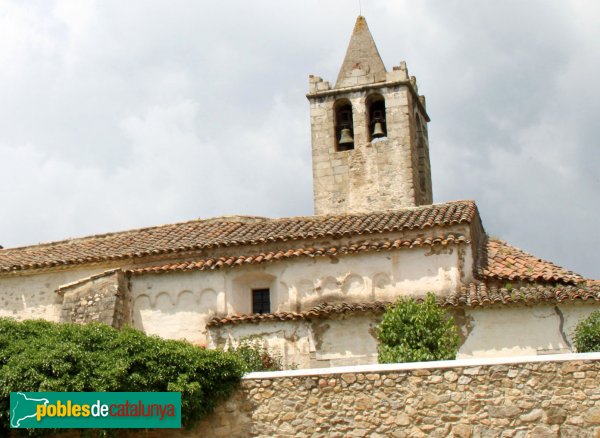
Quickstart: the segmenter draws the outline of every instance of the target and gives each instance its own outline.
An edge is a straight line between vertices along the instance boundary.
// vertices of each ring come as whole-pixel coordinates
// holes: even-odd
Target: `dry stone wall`
[[[349,367],[341,372],[277,377],[277,373],[256,373],[248,376],[237,393],[220,407],[197,428],[203,436],[270,437],[318,437],[447,437],[600,437],[600,354],[578,356],[580,360],[562,360],[570,355],[557,355],[544,358],[530,358],[528,362],[489,364],[484,360],[469,362],[477,365],[455,366],[468,361],[434,364],[434,368],[407,369],[406,365],[391,367],[381,366]]]

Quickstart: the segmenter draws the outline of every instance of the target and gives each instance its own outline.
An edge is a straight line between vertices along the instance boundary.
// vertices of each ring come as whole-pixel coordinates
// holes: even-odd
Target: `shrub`
[[[244,372],[265,371],[278,371],[283,369],[283,365],[281,355],[272,353],[263,345],[257,339],[253,340],[249,339],[243,339],[238,343],[237,347],[230,347],[229,351],[236,354],[242,362],[244,367]]]
[[[403,298],[387,310],[381,323],[377,328],[377,334],[379,342],[378,349],[379,363],[412,362],[455,359],[458,350],[459,340],[456,327],[453,320],[436,302],[435,294],[429,293],[421,304],[413,298]]]
[[[7,432],[9,408],[9,396],[11,391],[35,392],[40,391],[90,391],[133,392],[137,391],[182,393],[182,424],[189,427],[212,410],[218,402],[233,391],[244,371],[244,365],[234,354],[201,349],[186,342],[160,339],[130,328],[119,331],[102,324],[77,325],[52,323],[44,321],[31,321],[17,322],[13,320],[0,318],[0,436]],[[36,433],[40,434],[45,431],[37,428]]]
[[[575,344],[577,352],[596,352],[600,351],[600,310],[596,310],[587,317],[578,323],[575,330]]]

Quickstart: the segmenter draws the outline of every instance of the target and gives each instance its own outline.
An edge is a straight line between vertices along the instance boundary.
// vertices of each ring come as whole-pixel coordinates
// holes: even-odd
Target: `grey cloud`
[[[19,1],[5,1],[0,23],[0,151],[0,181],[0,243],[9,246],[224,214],[282,216],[312,213],[312,199],[308,107],[305,97],[308,73],[335,80],[359,6],[344,0],[191,2],[91,1],[40,2],[26,7]],[[362,7],[388,69],[404,58],[428,100],[435,201],[471,198],[478,202],[487,230],[519,247],[588,276],[600,277],[597,223],[600,182],[597,175],[600,86],[595,79],[600,57],[599,7],[592,1],[466,2],[372,0]]]

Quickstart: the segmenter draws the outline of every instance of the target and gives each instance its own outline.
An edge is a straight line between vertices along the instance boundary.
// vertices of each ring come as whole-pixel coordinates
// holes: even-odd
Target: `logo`
[[[113,392],[107,393],[91,392],[10,392],[10,424],[12,428],[181,428],[181,392]]]

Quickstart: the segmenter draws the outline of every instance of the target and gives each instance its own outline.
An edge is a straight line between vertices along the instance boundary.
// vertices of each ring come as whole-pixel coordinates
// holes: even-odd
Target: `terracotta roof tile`
[[[478,307],[496,304],[531,304],[543,302],[561,303],[566,301],[587,300],[600,301],[600,285],[551,285],[531,284],[513,288],[502,288],[491,286],[481,283],[473,283],[457,292],[446,298],[443,304],[450,307]]]
[[[578,283],[585,280],[581,276],[573,272],[560,267],[552,263],[538,258],[526,252],[512,246],[502,241],[494,239],[488,239],[479,255],[477,271],[478,276],[482,279],[487,280],[491,279],[496,280],[517,281],[538,282],[542,281],[549,282]]]
[[[87,237],[18,248],[0,249],[0,272],[3,272],[136,258],[154,255],[170,254],[221,246],[251,245],[269,242],[351,236],[409,229],[421,229],[437,226],[445,226],[462,223],[470,223],[477,214],[477,207],[473,201],[456,201],[447,203],[406,209],[371,213],[283,218],[277,219],[256,218],[252,219],[236,219],[220,218],[208,220],[200,220]]]
[[[481,283],[474,283],[447,297],[440,297],[438,301],[442,306],[450,308],[468,307],[486,307],[496,305],[527,305],[543,303],[559,303],[591,300],[600,303],[600,285],[561,285],[557,286],[537,285],[529,285],[511,289],[493,287],[489,287]],[[216,327],[230,324],[271,322],[317,318],[325,318],[334,314],[363,313],[367,312],[382,313],[393,303],[387,302],[371,302],[369,303],[340,303],[336,304],[322,303],[309,310],[301,312],[280,312],[265,314],[247,314],[213,318],[208,322],[207,327]]]
[[[199,270],[209,270],[278,261],[288,259],[302,257],[314,257],[347,255],[370,251],[378,251],[427,246],[445,246],[451,244],[470,243],[466,236],[450,233],[448,235],[431,238],[399,239],[391,241],[366,241],[339,247],[327,247],[290,249],[257,254],[205,259],[194,261],[187,261],[169,264],[141,268],[127,271],[135,275],[146,274],[157,274],[171,272],[185,272]]]
[[[264,314],[253,314],[233,315],[225,317],[215,317],[207,323],[207,327],[214,327],[228,324],[249,323],[272,322],[316,318],[324,318],[333,314],[358,313],[363,312],[383,313],[390,304],[387,302],[372,302],[370,303],[341,303],[337,304],[323,303],[303,312],[280,312]]]

